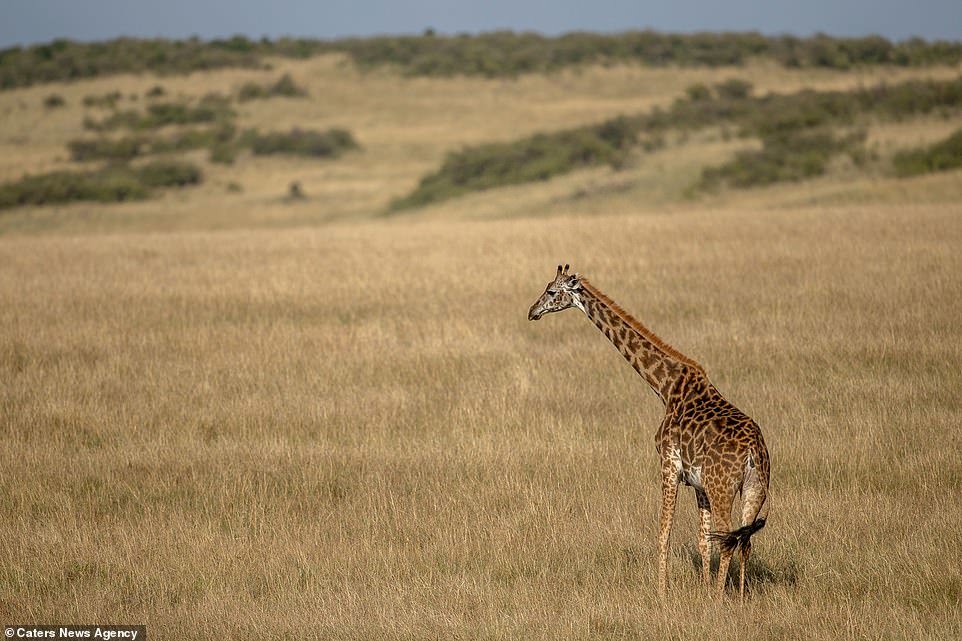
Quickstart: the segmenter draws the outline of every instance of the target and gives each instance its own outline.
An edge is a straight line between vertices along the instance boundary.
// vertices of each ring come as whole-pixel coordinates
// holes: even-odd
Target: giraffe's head
[[[569,265],[565,264],[563,268],[559,265],[554,279],[548,283],[545,291],[531,307],[528,313],[528,320],[539,320],[543,315],[554,312],[558,312],[579,304],[578,297],[581,291],[581,276],[577,274],[568,274]]]

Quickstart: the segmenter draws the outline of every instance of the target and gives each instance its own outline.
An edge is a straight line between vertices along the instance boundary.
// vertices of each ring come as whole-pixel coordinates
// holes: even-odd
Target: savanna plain
[[[118,90],[126,101],[161,83],[168,95],[192,98],[289,73],[309,95],[248,102],[236,107],[243,126],[346,127],[360,147],[332,160],[241,155],[230,165],[214,164],[192,151],[207,176],[202,184],[132,203],[48,205],[0,212],[0,620],[25,623],[144,622],[153,638],[962,639],[962,173],[958,170],[898,179],[883,162],[901,148],[935,141],[959,126],[958,119],[934,115],[870,125],[866,140],[877,161],[866,168],[838,160],[816,178],[749,189],[692,190],[702,169],[755,144],[714,128],[677,137],[616,167],[592,167],[533,183],[492,189],[416,209],[391,211],[388,203],[413,189],[450,151],[668,106],[692,85],[744,77],[758,92],[848,88],[915,77],[955,78],[959,67],[790,70],[764,62],[719,69],[600,66],[500,79],[409,77],[392,69],[358,70],[339,55],[278,61],[271,70],[221,70],[181,76],[117,76],[0,91],[0,180],[69,166],[65,142],[83,134],[83,96]],[[653,437],[662,415],[656,396],[577,310],[528,323],[525,313],[561,262],[570,264],[676,348],[702,363],[721,392],[760,423],[772,456],[772,504],[768,526],[754,537],[746,601],[712,599],[699,580],[694,495],[683,487],[673,533],[668,603],[657,600],[655,549],[661,490]],[[40,105],[55,91],[67,104],[53,110]]]

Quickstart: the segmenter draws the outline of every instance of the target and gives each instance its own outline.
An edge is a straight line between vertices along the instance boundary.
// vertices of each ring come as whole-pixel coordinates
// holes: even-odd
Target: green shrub
[[[242,143],[250,147],[253,153],[258,155],[277,154],[290,154],[325,158],[338,156],[346,151],[359,147],[350,132],[342,129],[332,129],[321,132],[309,130],[301,130],[296,128],[287,133],[275,132],[261,134],[255,131],[248,131],[242,139]]]
[[[193,107],[180,103],[165,102],[148,105],[148,111],[145,117],[140,120],[137,127],[143,129],[160,127],[170,125],[182,125],[200,123],[208,123],[216,121],[223,112],[217,107],[210,104],[200,104]]]
[[[698,83],[687,87],[686,92],[687,98],[691,101],[699,101],[711,99],[711,91],[708,86],[702,83]]]
[[[752,83],[741,79],[733,78],[715,85],[716,92],[719,97],[725,99],[742,99],[746,98],[750,95],[752,88]]]
[[[215,147],[232,146],[236,128],[230,123],[221,123],[211,127],[185,130],[166,136],[143,134],[137,134],[115,139],[105,138],[72,140],[68,144],[72,160],[79,161],[107,160],[112,161],[125,161],[140,156],[152,154],[177,153],[196,149],[209,148],[212,154]]]
[[[392,202],[391,209],[402,209],[420,206],[459,196],[472,191],[547,179],[579,168],[607,164],[617,167],[623,163],[628,151],[636,142],[639,132],[636,120],[620,117],[603,122],[599,125],[546,134],[538,134],[513,143],[495,143],[471,147],[449,154],[438,171],[423,178],[413,193]]]
[[[196,166],[187,162],[172,160],[159,160],[141,166],[133,170],[141,184],[148,188],[171,187],[182,187],[200,183],[202,179],[202,171]]]
[[[224,98],[215,94],[207,96],[193,106],[182,102],[160,102],[148,104],[146,114],[135,110],[118,111],[99,121],[88,118],[84,120],[84,128],[96,131],[110,131],[122,128],[137,130],[154,129],[171,125],[182,125],[224,122],[230,121],[236,115]]]
[[[168,135],[141,133],[115,139],[83,139],[71,141],[68,146],[75,161],[108,160],[128,160],[139,156],[177,153],[204,148],[208,149],[211,162],[226,164],[233,163],[239,150],[247,146],[256,155],[289,154],[323,158],[333,158],[359,146],[349,131],[341,129],[317,131],[294,129],[289,132],[262,133],[250,129],[238,137],[233,123],[221,120],[208,127],[180,130]],[[155,122],[164,121],[182,122],[183,111],[150,112]],[[126,112],[120,112],[117,119],[108,126],[114,126],[122,119],[140,130],[144,116],[137,115],[137,122]]]
[[[136,128],[141,119],[141,115],[135,110],[124,110],[115,112],[109,116],[101,120],[97,120],[89,116],[84,118],[83,123],[83,127],[88,130],[101,132],[125,128],[132,129]]]
[[[664,131],[672,129],[699,129],[712,126],[739,126],[744,134],[756,135],[778,130],[788,130],[832,124],[852,124],[859,116],[876,115],[883,118],[896,119],[944,110],[962,110],[962,77],[946,81],[912,80],[893,85],[884,84],[847,91],[816,91],[807,89],[787,94],[750,95],[750,85],[724,83],[716,87],[716,94],[706,98],[701,90],[696,90],[697,98],[680,98],[668,109],[656,109],[638,117],[642,129],[650,131]]]
[[[214,163],[230,165],[235,161],[238,149],[236,145],[229,142],[217,142],[210,146],[209,155],[209,160]]]
[[[824,129],[800,129],[800,130],[776,132],[764,137],[762,149],[738,152],[732,161],[723,165],[704,169],[700,183],[703,188],[712,188],[722,183],[739,188],[757,187],[785,181],[797,181],[822,175],[831,159],[840,153],[858,148],[865,140],[865,132],[859,132],[846,136],[838,137],[832,131]]]
[[[82,173],[62,171],[32,176],[27,176],[16,182],[0,185],[0,209],[28,205],[38,205],[79,201],[91,201],[112,202],[145,198],[148,192],[128,169],[111,169]]]
[[[88,107],[109,108],[114,108],[119,100],[122,98],[122,94],[118,91],[114,91],[99,95],[88,95],[84,97],[83,102],[84,106]]]
[[[911,176],[934,172],[951,170],[962,167],[962,129],[959,129],[943,140],[921,148],[898,152],[893,158],[893,164],[897,175],[901,177]]]
[[[272,84],[266,85],[262,85],[255,82],[246,82],[240,89],[237,96],[238,100],[242,102],[257,99],[264,99],[272,97],[303,97],[308,95],[305,89],[296,84],[292,77],[287,73]]]
[[[51,94],[46,96],[43,102],[44,106],[48,109],[52,109],[62,107],[66,105],[66,101],[61,95],[57,94]]]
[[[72,160],[80,162],[95,160],[101,160],[124,161],[132,159],[140,154],[144,144],[144,140],[137,137],[128,137],[119,139],[80,139],[69,141],[68,146]]]
[[[256,99],[267,98],[267,89],[261,84],[251,81],[241,86],[237,97],[239,101],[243,102]]]
[[[154,139],[151,146],[151,153],[179,152],[195,149],[207,148],[209,152],[209,159],[213,162],[224,164],[232,164],[235,158],[237,150],[237,143],[235,139],[236,128],[231,123],[222,123],[213,127],[202,129],[188,130],[163,139]]]
[[[944,81],[922,80],[910,80],[894,85],[881,84],[859,92],[860,103],[866,110],[886,117],[898,119],[903,117],[930,113],[944,109],[956,109],[962,106],[962,76],[952,80]]]
[[[18,181],[0,184],[0,209],[31,205],[57,204],[78,201],[118,202],[148,198],[153,188],[178,187],[199,183],[202,179],[201,171],[190,163],[163,161],[132,168],[127,165],[112,165],[96,171],[79,172],[61,171],[24,177]]]
[[[149,90],[144,94],[148,98],[158,98],[162,97],[166,95],[166,91],[163,86],[159,85],[155,85]]]
[[[155,136],[146,140],[149,146],[149,152],[154,154],[180,152],[204,148],[212,148],[216,145],[228,143],[233,139],[236,129],[231,123],[221,123],[212,127],[184,130],[166,137]]]
[[[269,87],[268,92],[270,96],[302,97],[307,96],[307,91],[297,84],[289,74],[285,74]]]

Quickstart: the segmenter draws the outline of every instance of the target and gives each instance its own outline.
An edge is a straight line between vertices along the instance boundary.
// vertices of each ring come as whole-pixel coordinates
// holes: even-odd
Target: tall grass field
[[[360,71],[341,54],[272,61],[272,69],[224,69],[182,76],[120,75],[0,91],[0,180],[93,166],[71,160],[67,143],[84,135],[83,118],[109,114],[83,98],[119,90],[122,109],[142,109],[152,87],[163,85],[165,99],[189,101],[290,75],[309,95],[234,102],[239,129],[349,131],[359,146],[334,160],[239,153],[231,165],[211,161],[199,150],[183,156],[203,169],[203,182],[133,202],[49,204],[0,210],[0,620],[5,623],[144,623],[151,638],[472,639],[962,639],[962,174],[958,169],[902,178],[889,165],[894,154],[944,139],[960,126],[954,111],[865,125],[866,164],[839,159],[819,178],[752,189],[693,190],[705,169],[759,144],[720,127],[666,138],[662,147],[630,157],[622,167],[594,167],[397,212],[389,208],[454,151],[667,107],[694,84],[746,78],[757,93],[849,88],[912,78],[955,79],[959,66],[790,69],[764,62],[710,69],[594,66],[507,78],[410,76],[386,67]],[[771,510],[766,528],[754,537],[746,601],[714,598],[700,580],[695,495],[683,487],[673,529],[668,602],[656,598],[656,540],[661,486],[653,438],[663,413],[657,397],[577,309],[529,323],[525,314],[560,264],[566,262],[675,347],[702,364],[723,394],[760,424],[772,456]],[[64,105],[42,106],[56,92]]]

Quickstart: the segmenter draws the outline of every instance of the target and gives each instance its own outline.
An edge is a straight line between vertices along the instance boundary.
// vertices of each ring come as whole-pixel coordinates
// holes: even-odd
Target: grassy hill
[[[268,57],[271,68],[227,68],[182,75],[117,75],[0,91],[0,184],[53,172],[149,173],[150,163],[176,161],[198,168],[200,184],[163,184],[137,200],[0,208],[0,614],[8,621],[135,621],[161,637],[460,638],[674,638],[949,639],[962,637],[962,574],[950,551],[959,549],[962,352],[962,173],[952,168],[960,114],[947,108],[896,119],[870,114],[835,133],[858,129],[865,156],[833,155],[821,176],[758,187],[698,187],[706,171],[764,149],[764,140],[725,124],[667,131],[646,148],[644,135],[619,160],[397,211],[389,208],[458,151],[519,141],[663,109],[731,79],[751,83],[753,95],[856,90],[914,80],[954,81],[959,65],[870,65],[843,70],[754,59],[719,67],[585,66],[513,77],[413,76],[397,68],[359,68],[343,51],[304,58]],[[524,315],[560,262],[568,262],[674,345],[703,364],[720,390],[760,423],[772,453],[773,503],[768,525],[754,540],[749,602],[712,601],[698,583],[695,497],[683,489],[672,541],[670,607],[659,605],[655,589],[658,483],[653,438],[662,411],[655,396],[575,310],[531,324]],[[74,140],[112,141],[131,167],[71,157]],[[293,136],[325,148],[348,134],[354,144],[324,156],[289,153],[289,132],[332,132],[329,137]],[[220,103],[212,122],[184,115]],[[124,112],[112,130],[90,128]],[[230,145],[231,157],[214,154],[210,143]],[[257,154],[256,136],[279,153]]]
[[[174,191],[153,200],[108,207],[84,204],[9,211],[0,214],[0,230],[103,229],[117,225],[134,229],[178,229],[292,225],[383,216],[391,202],[411,192],[422,177],[436,170],[447,154],[469,146],[515,141],[534,134],[592,125],[618,116],[648,113],[655,108],[667,109],[693,86],[708,86],[736,78],[751,83],[756,96],[772,92],[786,94],[803,89],[844,90],[922,78],[948,82],[959,76],[959,67],[869,67],[843,72],[821,69],[787,69],[765,63],[715,69],[620,66],[522,76],[511,80],[474,78],[410,78],[391,71],[360,71],[337,54],[301,60],[275,59],[271,70],[229,70],[178,76],[120,76],[0,92],[0,111],[5,117],[0,143],[0,182],[16,180],[23,175],[80,168],[67,147],[73,141],[104,137],[113,140],[130,135],[122,129],[100,134],[84,126],[119,113],[143,113],[155,103],[196,105],[212,93],[229,102],[237,137],[247,130],[288,132],[295,128],[323,131],[336,129],[348,131],[361,149],[330,162],[311,158],[260,156],[241,150],[230,164],[210,162],[210,154],[201,149],[179,155],[204,170],[205,182],[198,188]],[[758,200],[773,204],[798,201],[800,188],[808,200],[864,200],[880,189],[882,202],[891,196],[886,190],[913,192],[912,181],[889,181],[891,157],[897,152],[945,138],[959,125],[953,114],[931,113],[908,122],[883,121],[868,127],[867,147],[879,160],[858,173],[839,165],[818,181],[746,194],[737,191],[701,196],[691,191],[704,168],[726,162],[741,150],[755,148],[757,141],[740,138],[733,127],[667,135],[662,149],[628,158],[619,169],[590,169],[536,184],[461,199],[420,213],[450,217],[533,215],[615,208],[645,209]],[[270,86],[287,73],[309,96],[238,101],[245,86]],[[944,190],[950,199],[957,193],[957,179],[945,174],[934,194],[926,179],[918,196],[931,199]],[[186,126],[168,125],[153,134],[169,140]],[[299,182],[307,199],[286,199],[290,183]],[[84,105],[113,94],[113,108]],[[43,101],[53,94],[63,99],[63,107],[45,107]],[[163,97],[150,97],[160,86]]]

